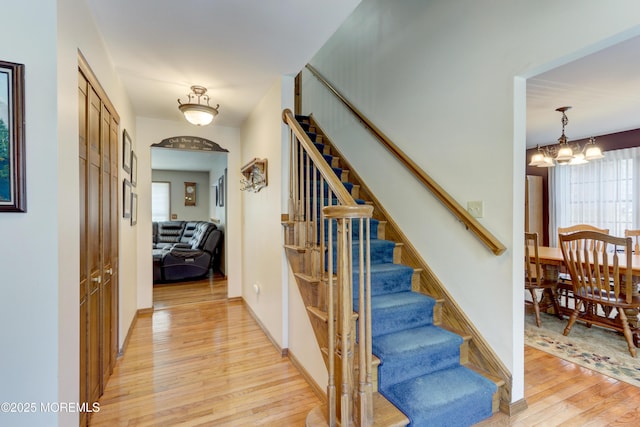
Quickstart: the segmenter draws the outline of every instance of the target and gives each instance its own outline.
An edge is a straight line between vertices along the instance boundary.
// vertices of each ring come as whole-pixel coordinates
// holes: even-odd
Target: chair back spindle
[[[587,323],[610,328],[623,333],[627,342],[630,354],[635,358],[636,352],[634,341],[638,340],[637,316],[640,309],[640,297],[634,288],[632,277],[632,239],[612,236],[594,231],[582,231],[568,234],[560,234],[560,247],[571,278],[574,295],[577,301],[563,335],[568,335],[575,321],[579,319]],[[631,322],[629,316],[634,316]]]

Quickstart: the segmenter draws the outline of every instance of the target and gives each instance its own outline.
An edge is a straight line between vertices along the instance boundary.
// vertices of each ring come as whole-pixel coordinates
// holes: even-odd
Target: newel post
[[[328,416],[330,425],[335,425],[336,412],[340,414],[341,425],[346,426],[354,425],[365,426],[373,425],[372,387],[371,380],[371,326],[370,313],[369,242],[369,219],[372,215],[373,207],[366,205],[343,206],[345,205],[323,207],[323,216],[331,222],[337,221],[335,245],[333,241],[332,226],[328,225],[329,309],[328,317],[329,327],[329,383],[328,388],[329,412]],[[356,335],[353,296],[354,283],[358,285],[359,303],[357,311],[358,331]],[[354,234],[358,237],[357,254],[353,253],[353,239]],[[337,296],[333,296],[333,278],[334,262]],[[358,337],[357,367],[354,362],[356,336]],[[336,395],[336,380],[340,382],[340,399]],[[357,264],[357,274],[354,276],[354,264]],[[333,367],[333,360],[337,361],[338,367]],[[338,314],[334,314],[334,304]],[[335,332],[332,331],[335,322]]]

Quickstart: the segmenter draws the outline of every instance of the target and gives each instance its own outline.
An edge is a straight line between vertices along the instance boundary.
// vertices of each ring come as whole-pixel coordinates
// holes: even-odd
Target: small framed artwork
[[[131,196],[131,226],[135,226],[137,222],[138,201],[138,196],[136,193],[132,193]]]
[[[10,62],[0,61],[0,212],[26,212],[26,186],[24,124],[25,117],[24,112],[24,65]]]
[[[134,188],[135,187],[137,183],[137,157],[134,151],[132,149],[131,154],[130,166],[131,174],[131,184]]]
[[[131,184],[129,180],[125,178],[123,181],[123,218],[131,218],[131,203],[132,199],[131,195],[132,193],[132,189]]]
[[[132,143],[131,138],[125,128],[123,131],[123,138],[122,161],[122,167],[126,173],[131,173],[131,163]]]
[[[224,199],[225,195],[224,186],[224,174],[219,178],[218,183],[218,191],[219,195],[218,199],[219,203],[219,206],[222,207],[224,206]]]

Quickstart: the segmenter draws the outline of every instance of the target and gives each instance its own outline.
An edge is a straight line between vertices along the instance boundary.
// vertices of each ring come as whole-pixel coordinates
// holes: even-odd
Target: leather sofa
[[[162,222],[153,222],[153,276],[154,282],[189,280],[206,276],[212,268],[219,266],[220,246],[222,242],[222,233],[214,223],[203,221],[164,221]]]

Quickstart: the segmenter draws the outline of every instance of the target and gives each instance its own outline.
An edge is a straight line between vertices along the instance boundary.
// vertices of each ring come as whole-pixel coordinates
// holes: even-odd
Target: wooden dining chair
[[[575,300],[573,296],[573,290],[570,276],[566,268],[561,268],[558,277],[558,289],[557,289],[559,300],[564,302],[561,304],[565,307],[575,306]],[[589,224],[578,224],[566,227],[558,227],[557,229],[558,235],[582,231],[592,231],[609,234],[609,229],[599,228]],[[569,304],[571,300],[572,304]]]
[[[633,253],[638,254],[640,254],[640,229],[625,229],[624,236],[627,237],[631,237],[632,239],[632,249]]]
[[[640,255],[640,229],[625,229],[624,233],[625,237],[630,237],[632,240],[632,251],[634,255]],[[637,293],[640,291],[640,281],[638,277],[634,275],[634,284]]]
[[[606,234],[609,234],[610,230],[593,226],[589,224],[577,224],[572,226],[564,227],[558,227],[557,230],[558,234],[565,234],[572,233],[580,231],[593,231]]]
[[[632,268],[626,269],[620,267],[632,266],[631,238],[614,237],[607,234],[591,231],[585,231],[568,234],[560,234],[559,239],[564,261],[571,277],[576,304],[564,331],[565,337],[569,334],[574,324],[578,319],[587,323],[613,329],[624,334],[630,354],[635,358],[638,339],[637,315],[640,311],[640,296],[633,290],[632,275]],[[637,316],[632,325],[629,321],[628,315]],[[598,310],[598,306],[607,307],[604,315]]]
[[[563,318],[561,314],[556,292],[557,283],[553,281],[549,281],[545,280],[542,267],[539,256],[538,233],[525,233],[525,289],[530,292],[532,301],[525,300],[525,304],[529,304],[533,305],[535,313],[537,326],[541,327],[540,312],[540,304],[536,290],[542,290],[543,296],[546,291],[548,296],[551,301],[554,308],[554,313],[561,319]],[[529,260],[534,259],[533,263]]]

